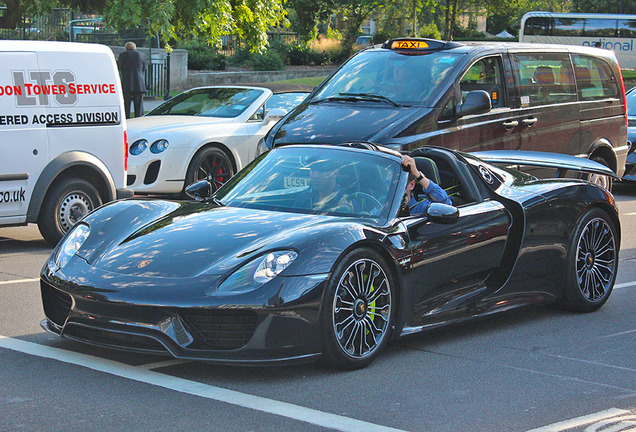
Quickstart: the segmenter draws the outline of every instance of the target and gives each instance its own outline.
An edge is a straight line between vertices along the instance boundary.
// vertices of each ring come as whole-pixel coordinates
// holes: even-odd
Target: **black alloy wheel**
[[[184,187],[195,182],[202,180],[207,180],[214,184],[217,189],[219,187],[232,177],[235,173],[234,167],[228,155],[221,149],[214,147],[208,147],[199,151],[193,158],[189,166]]]
[[[329,366],[344,369],[356,369],[369,365],[387,343],[390,337],[395,309],[395,289],[392,276],[383,257],[373,250],[364,248],[351,252],[342,259],[333,273],[323,302],[321,314],[323,341],[323,362]]]
[[[613,222],[604,211],[597,208],[587,211],[579,222],[572,240],[568,257],[568,274],[561,305],[568,309],[583,312],[589,312],[598,309],[607,301],[615,282],[617,274],[619,245],[617,243],[617,233]]]

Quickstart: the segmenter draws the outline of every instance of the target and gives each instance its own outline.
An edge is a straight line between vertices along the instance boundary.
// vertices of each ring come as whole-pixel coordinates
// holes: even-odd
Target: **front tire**
[[[321,310],[322,360],[327,366],[349,370],[365,367],[373,361],[386,345],[390,337],[395,315],[396,296],[393,278],[383,257],[371,249],[363,248],[348,253],[337,265],[328,284]]]
[[[214,147],[207,147],[197,152],[193,158],[188,168],[184,188],[195,182],[206,179],[215,184],[217,188],[223,184],[235,174],[234,166],[228,155],[221,149]]]
[[[581,312],[590,312],[598,309],[607,301],[616,280],[618,263],[618,254],[617,233],[613,222],[605,212],[596,208],[588,211],[580,219],[571,242],[568,256],[566,282],[560,306],[570,310]]]
[[[46,241],[53,246],[57,244],[64,234],[69,230],[82,218],[91,211],[101,205],[102,201],[98,191],[94,186],[84,179],[71,177],[55,182],[47,193],[41,208],[38,219],[38,229]]]

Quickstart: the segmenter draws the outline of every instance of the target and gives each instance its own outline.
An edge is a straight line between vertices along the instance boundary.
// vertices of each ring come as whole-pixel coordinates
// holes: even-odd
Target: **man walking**
[[[119,55],[118,60],[118,65],[120,70],[123,93],[126,118],[130,118],[131,102],[134,104],[134,109],[135,117],[139,117],[143,115],[143,96],[145,92],[145,62],[144,55],[136,50],[136,43],[128,41],[125,45],[126,50]]]

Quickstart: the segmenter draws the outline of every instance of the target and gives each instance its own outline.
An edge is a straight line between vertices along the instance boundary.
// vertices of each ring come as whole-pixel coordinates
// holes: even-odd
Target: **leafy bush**
[[[187,49],[188,51],[188,69],[193,70],[224,70],[226,66],[226,57],[218,53],[206,43],[195,39],[180,43],[180,48]]]
[[[250,65],[251,62],[254,55],[250,52],[248,48],[242,48],[237,51],[232,55],[227,58],[227,64],[231,66],[238,67],[244,67]]]
[[[290,65],[320,65],[328,62],[329,60],[325,52],[319,52],[306,45],[293,45],[288,48],[287,54]]]
[[[252,57],[251,62],[252,69],[262,71],[268,71],[283,70],[285,67],[285,65],[279,54],[272,50],[269,50],[262,54],[256,54]]]

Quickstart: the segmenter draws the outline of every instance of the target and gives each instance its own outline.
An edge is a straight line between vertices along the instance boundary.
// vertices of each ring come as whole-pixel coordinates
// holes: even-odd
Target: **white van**
[[[99,45],[60,42],[0,41],[0,225],[19,225],[37,222],[42,235],[50,244],[56,244],[64,233],[85,214],[107,201],[132,196],[132,191],[125,188],[127,153],[126,123],[123,114],[123,100],[117,67],[112,51],[107,47]]]

